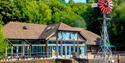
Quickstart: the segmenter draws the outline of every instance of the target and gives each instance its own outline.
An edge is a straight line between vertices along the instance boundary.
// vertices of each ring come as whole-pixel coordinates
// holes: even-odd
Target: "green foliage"
[[[49,3],[49,7],[51,8],[52,12],[52,18],[51,23],[56,23],[63,22],[72,26],[81,27],[82,27],[86,28],[86,24],[83,18],[72,11],[72,8],[68,5],[63,4],[63,3],[56,2],[52,1],[54,2]]]
[[[3,21],[2,20],[3,16],[1,14],[0,17],[0,59],[5,55],[5,51],[7,46],[7,42],[3,34]]]
[[[69,0],[68,4],[69,3],[70,4],[74,4],[74,0]]]
[[[117,10],[119,13],[119,17],[120,21],[125,21],[125,10],[124,12],[125,8],[125,2],[121,3],[118,7]]]
[[[8,21],[14,20],[18,20],[17,19],[19,15],[19,11],[17,11],[17,9],[13,3],[11,3],[11,0],[4,0],[6,1],[2,0],[0,2],[0,14],[3,18],[1,19],[6,23]]]
[[[66,4],[66,3],[61,2],[58,0],[54,0],[46,2],[48,1],[42,1],[26,0],[15,0],[11,3],[13,3],[17,10],[15,11],[19,11],[18,19],[15,20],[26,22],[36,23],[43,24],[49,24],[63,22],[72,26],[81,27],[82,27],[86,28],[86,24],[84,20],[81,16],[77,15],[74,11],[73,12],[71,6]],[[78,24],[76,26],[76,23],[80,23]]]
[[[3,23],[2,19],[3,17],[4,16],[0,15],[0,22],[1,26]]]
[[[97,0],[86,0],[87,3],[97,3],[99,1]]]
[[[44,24],[48,23],[51,19],[51,9],[49,9],[49,7],[43,2],[39,2],[31,1],[33,2],[28,2],[26,7],[25,8],[26,11],[24,12],[26,16],[27,16],[30,22],[35,23],[39,23],[40,25],[40,23]]]
[[[60,0],[61,3],[66,3],[65,0]]]
[[[115,8],[111,15],[112,16],[112,20],[110,22],[110,35],[112,38],[111,39],[112,43],[116,45],[118,47],[125,47],[124,45],[125,43],[124,36],[125,38],[124,32],[125,34],[125,25],[124,27],[125,23],[125,17],[124,19],[125,15],[125,11],[124,13],[125,7],[125,2],[121,3],[120,2],[119,6],[115,6]],[[122,45],[121,43],[122,41]]]
[[[7,46],[7,43],[4,36],[3,37],[2,25],[0,23],[0,59],[5,55],[5,51]]]
[[[78,3],[79,4],[75,4],[70,7],[72,7],[74,12],[79,15],[84,19],[87,24],[87,29],[92,31],[97,34],[100,34],[100,29],[101,23],[100,25],[101,22],[102,21],[97,19],[102,17],[102,15],[99,10],[98,8],[92,8],[90,4],[86,4]]]

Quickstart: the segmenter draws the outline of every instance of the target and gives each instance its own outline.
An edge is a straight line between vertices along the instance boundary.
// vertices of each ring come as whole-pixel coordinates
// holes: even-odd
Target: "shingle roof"
[[[74,30],[80,31],[80,34],[88,41],[86,43],[91,45],[92,44],[96,44],[98,38],[99,40],[100,36],[90,31],[83,29],[84,28],[79,28],[73,27]]]
[[[100,36],[94,33],[84,29],[83,28],[81,32],[79,32],[83,35],[81,36],[85,36],[83,37],[87,40],[86,44],[91,44],[89,45],[93,44],[96,44],[97,40],[100,39]]]
[[[41,39],[38,37],[42,34],[40,33],[43,32],[46,27],[46,25],[34,24],[32,24],[28,23],[30,24],[25,23],[15,22],[10,22],[4,26],[4,34],[6,38],[11,39]],[[25,30],[25,28],[26,28],[26,29]]]
[[[58,30],[67,31],[76,31],[81,33],[79,34],[83,35],[81,36],[87,40],[87,44],[96,44],[96,40],[101,37],[99,36],[98,35],[94,33],[89,31],[82,28],[80,28],[72,27],[63,23],[54,24],[50,25],[35,24],[27,23],[13,22],[11,22],[7,24],[4,26],[4,34],[6,38],[11,39],[47,39],[54,35]]]
[[[54,34],[55,34],[58,29],[59,25],[60,24],[51,24],[53,25],[49,25],[45,28],[40,37],[42,39],[47,39]]]

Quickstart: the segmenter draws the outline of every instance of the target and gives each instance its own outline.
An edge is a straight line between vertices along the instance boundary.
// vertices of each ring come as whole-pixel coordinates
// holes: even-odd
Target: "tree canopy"
[[[10,0],[4,0],[6,1],[1,1],[0,6],[0,13],[3,18],[2,19],[4,23],[6,23],[10,21],[15,21],[28,22],[32,23],[45,24],[49,24],[63,22],[72,26],[81,27],[86,28],[86,23],[83,18],[74,12],[72,10],[71,6],[58,0],[46,1],[42,0],[44,1],[38,0],[12,0],[14,1]]]
[[[125,23],[125,11],[124,13],[125,7],[125,2],[123,2],[119,4],[118,2],[118,4],[115,8],[111,15],[112,16],[112,20],[110,22],[110,29],[109,27],[110,31],[110,34],[112,43],[116,45],[118,47],[125,47],[125,39],[124,41],[125,37],[125,34],[124,36],[125,30],[125,25],[124,27]],[[125,50],[124,48],[123,50]],[[121,45],[121,43],[122,43],[122,44]]]
[[[5,37],[4,38],[2,27],[3,27],[1,23],[0,24],[0,60],[5,54],[6,47],[8,47],[7,44]]]

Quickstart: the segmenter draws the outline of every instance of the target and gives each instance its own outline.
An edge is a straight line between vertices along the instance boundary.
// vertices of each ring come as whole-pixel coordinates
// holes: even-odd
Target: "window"
[[[71,33],[71,37],[70,35],[71,39],[76,40],[77,40],[77,33]]]
[[[78,36],[79,35],[75,32],[58,32],[58,40],[77,40]]]
[[[68,32],[62,32],[62,39],[65,40],[69,40],[70,38],[70,33]]]
[[[60,31],[58,34],[58,40],[62,40],[63,36],[62,38],[62,33]]]

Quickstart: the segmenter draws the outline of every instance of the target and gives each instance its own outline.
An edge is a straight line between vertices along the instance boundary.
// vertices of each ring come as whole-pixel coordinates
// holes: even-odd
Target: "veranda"
[[[44,57],[49,58],[71,58],[73,55],[73,53],[78,53],[79,55],[79,57],[84,58],[86,57],[86,49],[87,51],[85,41],[69,40],[31,40],[27,39],[29,40],[23,39],[24,40],[20,39],[15,39],[17,40],[12,39],[10,40],[9,40],[12,45],[10,49],[7,49],[9,50],[5,53],[7,53],[7,57],[10,58],[20,58],[22,57],[29,58],[33,57],[32,58],[38,57],[36,58],[46,58]],[[72,34],[72,39],[77,38],[77,35],[76,38],[74,34],[74,37]],[[65,39],[68,38],[70,37],[65,37]]]

